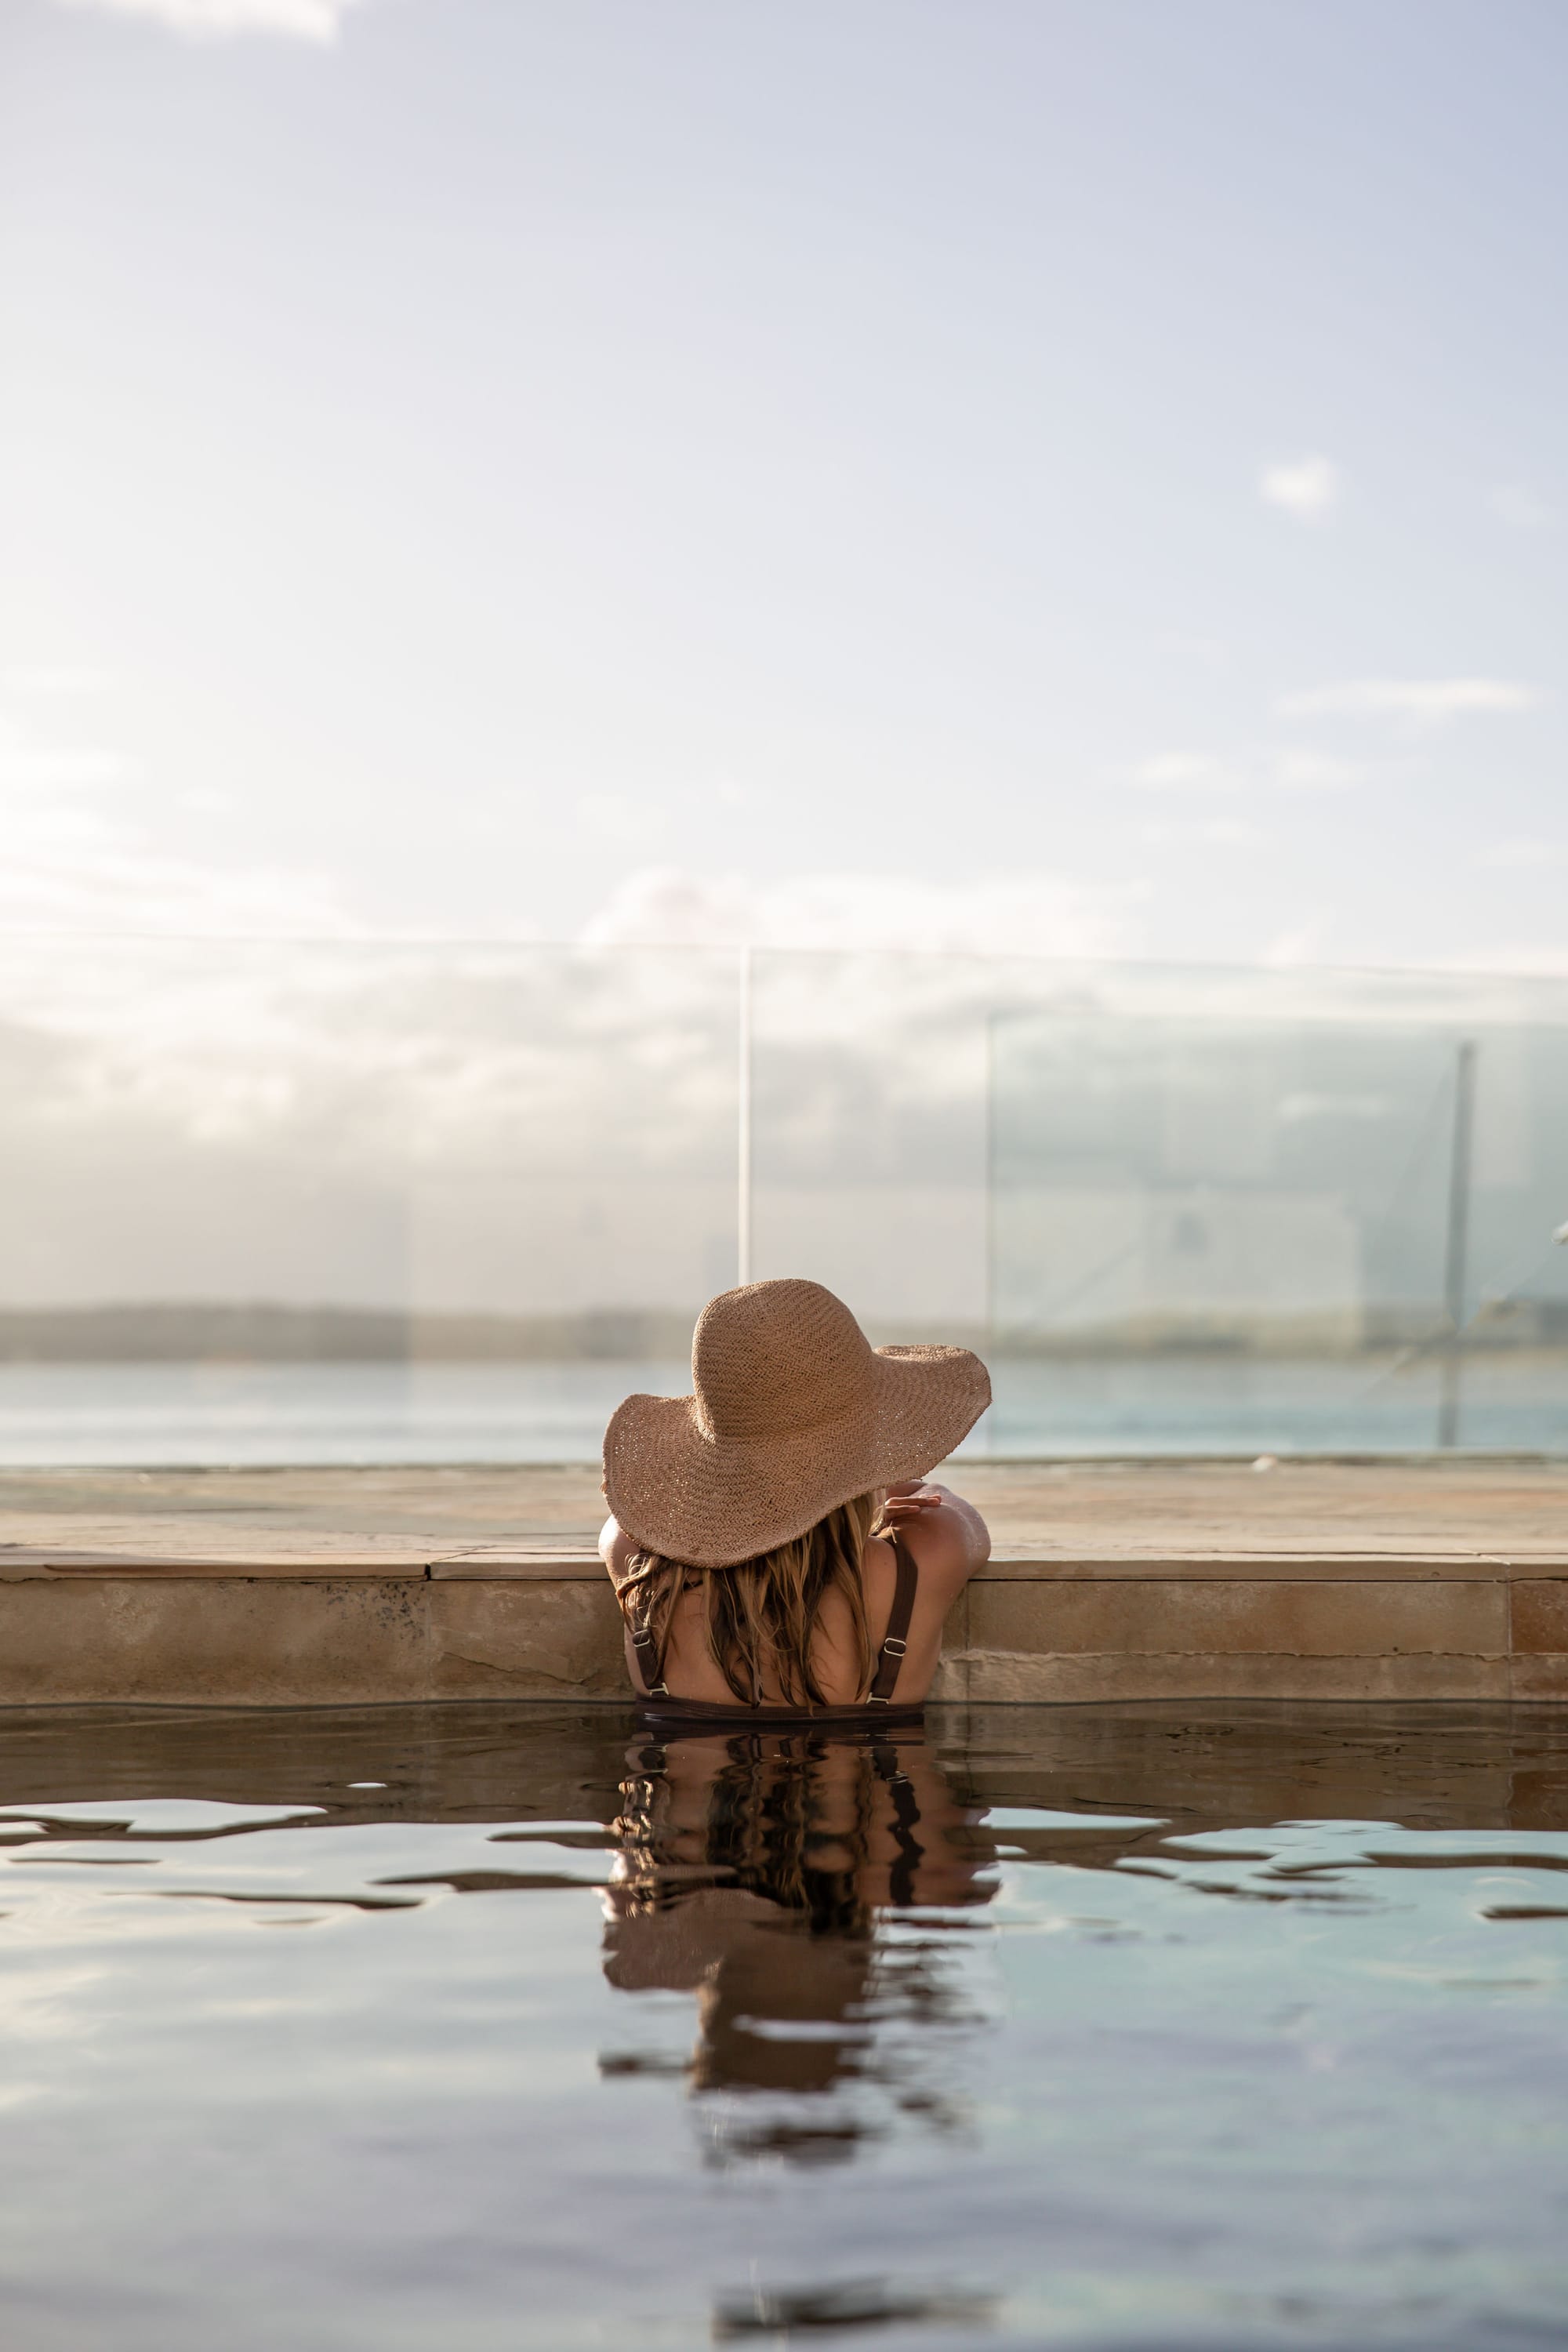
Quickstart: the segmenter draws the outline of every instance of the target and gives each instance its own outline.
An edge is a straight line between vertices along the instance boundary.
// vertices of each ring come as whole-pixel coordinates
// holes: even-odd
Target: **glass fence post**
[[[744,1286],[752,1282],[752,950],[747,945],[739,950],[737,1013],[738,1031],[737,1113],[737,1286]]]
[[[995,1294],[995,1073],[997,1007],[987,1006],[984,1015],[983,1230],[983,1314],[987,1356],[994,1355],[996,1333]]]
[[[1457,1048],[1455,1089],[1445,1255],[1444,1303],[1447,1324],[1443,1358],[1437,1440],[1439,1449],[1451,1449],[1458,1444],[1460,1405],[1462,1334],[1464,1329],[1477,1046],[1473,1040],[1463,1040]]]

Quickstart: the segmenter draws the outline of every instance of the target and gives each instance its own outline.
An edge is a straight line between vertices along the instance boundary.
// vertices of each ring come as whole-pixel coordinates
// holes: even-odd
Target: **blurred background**
[[[970,1443],[995,1454],[1568,1449],[1568,729],[1560,691],[1568,530],[1568,310],[1556,299],[1568,170],[1560,128],[1568,25],[1552,0],[0,0],[0,1461],[586,1459],[628,1387],[680,1388],[696,1307],[737,1277],[804,1272],[838,1288],[878,1339],[946,1337],[987,1350],[998,1401]]]

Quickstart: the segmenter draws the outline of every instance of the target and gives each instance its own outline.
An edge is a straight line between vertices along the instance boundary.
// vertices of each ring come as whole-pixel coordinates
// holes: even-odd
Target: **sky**
[[[1568,971],[1568,304],[1563,301],[1568,20],[1556,0],[0,0],[0,928],[25,931],[943,947],[1061,956]]]

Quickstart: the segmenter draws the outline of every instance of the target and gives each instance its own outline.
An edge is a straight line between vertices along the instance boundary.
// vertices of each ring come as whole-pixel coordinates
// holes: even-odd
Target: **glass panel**
[[[990,984],[984,965],[946,956],[769,954],[754,958],[752,997],[753,1270],[758,1276],[810,1276],[848,1298],[878,1342],[942,1339],[983,1347],[985,1318],[985,1041]]]
[[[1568,992],[1559,985],[1436,975],[1176,971],[942,956],[660,950],[52,940],[0,947],[0,1460],[37,1461],[591,1459],[610,1406],[631,1388],[683,1389],[691,1316],[737,1273],[743,1066],[748,1073],[752,1273],[813,1275],[842,1292],[879,1341],[941,1336],[989,1351],[998,1402],[971,1444],[1004,1453],[1568,1446],[1568,1252],[1551,1238],[1568,1217]],[[1454,1191],[1461,1067],[1470,1099],[1470,1147]]]
[[[1002,1009],[992,1014],[992,1329],[999,1392],[990,1443],[1004,1451],[1352,1451],[1453,1444],[1554,1449],[1568,1442],[1568,1256],[1552,1239],[1568,1201],[1568,1029],[1405,1024],[1268,1014],[1268,987],[1258,1013],[1131,1018],[1113,1011]],[[1388,989],[1368,989],[1380,1013]]]
[[[55,941],[12,945],[0,967],[0,1035],[8,1069],[0,1138],[8,1212],[0,1226],[0,1454],[13,1461],[584,1458],[596,1451],[606,1411],[630,1387],[684,1388],[690,1322],[702,1299],[731,1279],[735,1250],[736,992],[734,956],[667,952]]]

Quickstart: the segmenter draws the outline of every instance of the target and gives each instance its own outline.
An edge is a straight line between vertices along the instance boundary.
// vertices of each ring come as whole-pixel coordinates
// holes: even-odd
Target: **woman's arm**
[[[928,1481],[909,1481],[889,1489],[884,1508],[885,1521],[906,1541],[921,1571],[941,1579],[955,1593],[990,1559],[990,1533],[980,1512],[968,1501],[942,1485]]]

